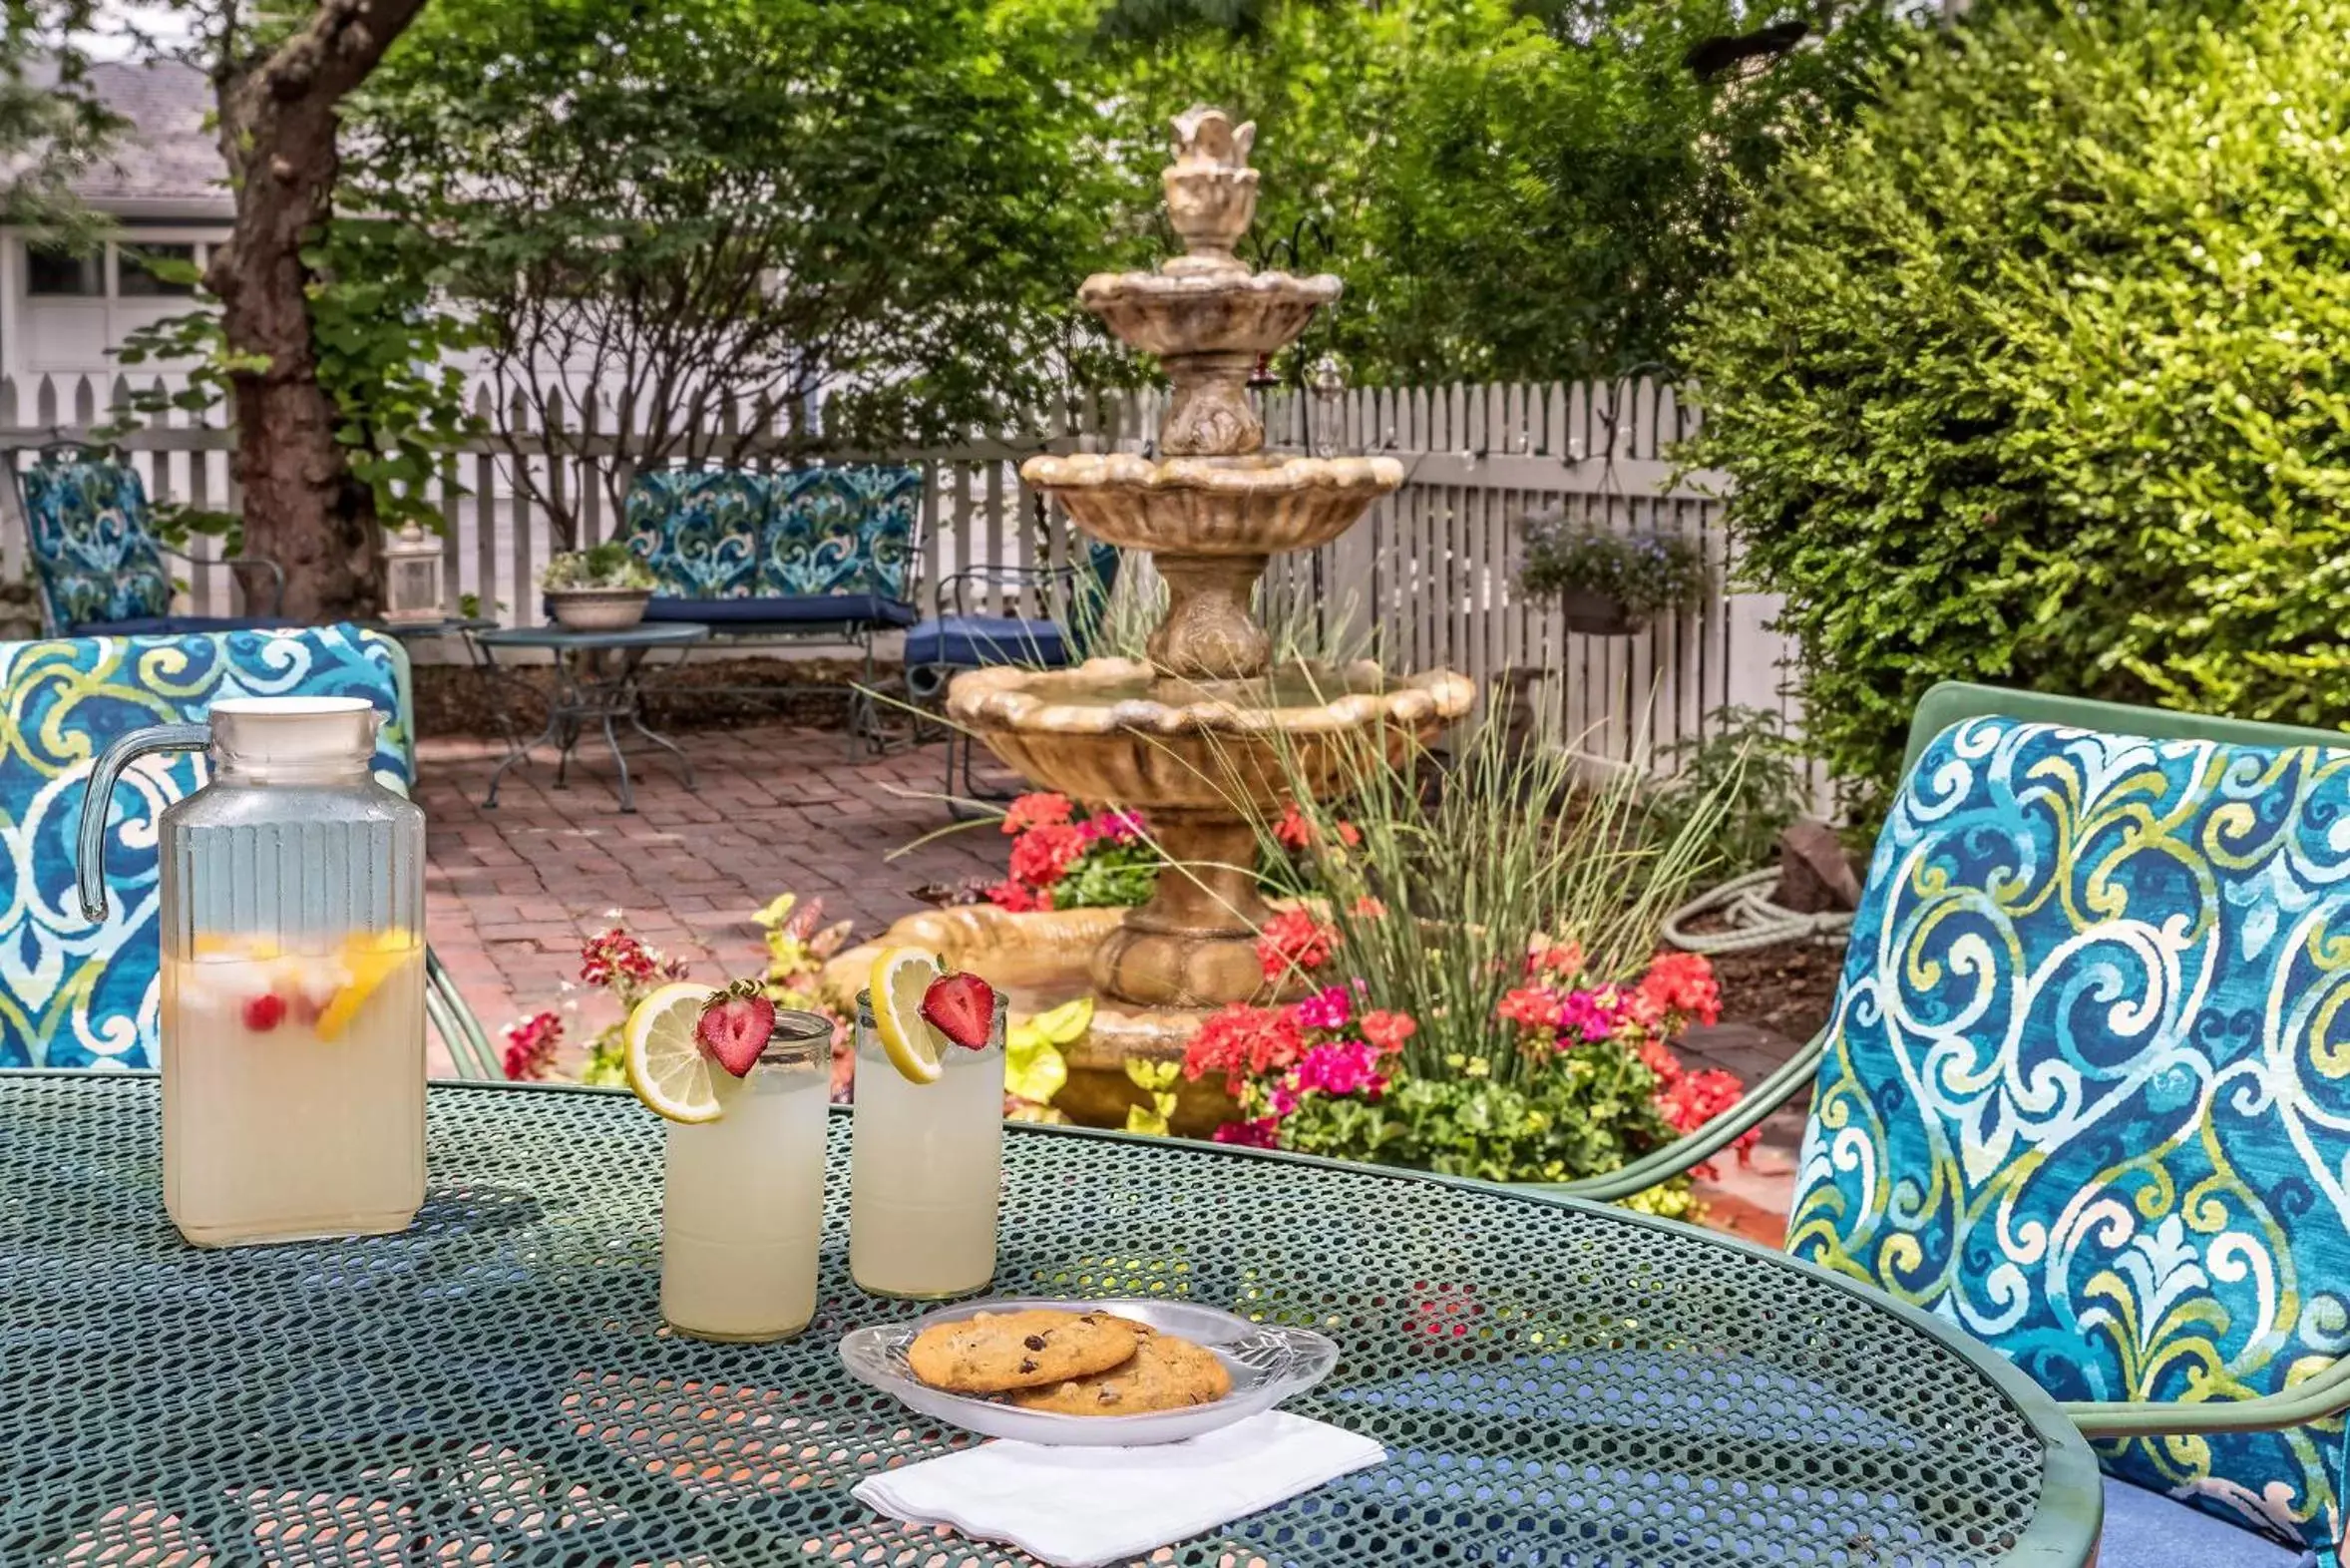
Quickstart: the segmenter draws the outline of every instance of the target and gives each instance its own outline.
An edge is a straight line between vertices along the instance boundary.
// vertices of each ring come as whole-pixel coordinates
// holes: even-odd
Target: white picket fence
[[[1669,386],[1637,382],[1354,390],[1337,399],[1272,394],[1263,406],[1276,449],[1393,455],[1405,468],[1405,483],[1346,536],[1314,554],[1280,560],[1268,577],[1273,616],[1307,624],[1327,643],[1364,641],[1393,669],[1454,668],[1486,682],[1512,669],[1546,671],[1535,691],[1594,760],[1646,768],[1655,750],[1707,733],[1711,715],[1730,703],[1794,713],[1783,691],[1789,647],[1769,626],[1772,600],[1728,592],[1729,540],[1719,525],[1721,477],[1677,473],[1671,449],[1696,423]],[[448,597],[475,596],[487,614],[536,618],[535,579],[554,549],[553,529],[529,493],[561,497],[576,510],[583,544],[610,537],[617,525],[605,481],[626,456],[625,429],[608,418],[597,440],[526,444],[536,485],[517,485],[513,454],[487,438],[452,451],[438,484]],[[1018,480],[1017,463],[1038,451],[1152,450],[1161,400],[1145,395],[1100,398],[1043,431],[858,459],[915,464],[925,472],[922,594],[946,573],[973,563],[1061,564],[1069,558],[1067,522]],[[1702,545],[1715,588],[1698,607],[1626,638],[1569,635],[1555,610],[1515,591],[1521,518],[1559,508],[1614,529],[1677,533]],[[122,439],[155,498],[233,509],[225,429],[163,421]],[[27,389],[0,378],[0,446],[19,448],[88,432],[130,391],[125,381],[43,381]],[[225,572],[197,571],[188,589],[194,612],[230,612],[235,588]],[[12,580],[24,567],[23,527],[13,495],[0,518],[0,572]],[[1040,613],[1031,589],[973,607]],[[753,442],[746,464],[776,467],[780,444]]]

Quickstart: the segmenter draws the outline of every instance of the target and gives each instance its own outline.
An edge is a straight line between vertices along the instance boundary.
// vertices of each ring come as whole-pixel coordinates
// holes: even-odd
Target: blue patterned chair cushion
[[[657,594],[680,597],[730,597],[755,592],[768,508],[767,483],[761,475],[720,469],[670,469],[642,471],[633,478],[624,505],[628,547],[655,575]]]
[[[67,632],[86,623],[168,615],[174,590],[163,554],[149,530],[149,507],[138,472],[121,463],[52,453],[20,472],[19,481],[35,574],[51,624]]]
[[[922,497],[921,472],[911,467],[848,466],[811,468],[772,475],[769,524],[759,568],[759,593],[775,595],[870,592],[889,599],[904,600]]]
[[[394,718],[380,729],[375,771],[388,785],[405,790],[412,776],[402,657],[393,639],[347,626],[162,637],[88,638],[0,642],[0,1066],[147,1066],[155,1063],[159,992],[157,817],[208,777],[201,754],[150,755],[126,770],[116,789],[107,845],[111,911],[102,925],[84,919],[75,893],[76,834],[92,763],[108,743],[135,727],[200,719],[215,696],[292,694],[364,696]]]
[[[903,653],[908,666],[933,666],[971,669],[1009,665],[1056,669],[1068,663],[1068,650],[1062,629],[1054,620],[988,615],[949,615],[923,621],[908,631]]]
[[[1993,1343],[2059,1398],[2222,1400],[2275,1392],[2333,1362],[2350,1344],[2350,750],[2148,740],[1989,717],[1952,726],[1919,756],[1880,835],[1849,945],[1798,1172],[1787,1245],[1795,1255],[1873,1283]],[[2344,1480],[2344,1424],[2336,1418],[2286,1432],[2150,1438],[2099,1445],[2111,1472],[2336,1561]]]

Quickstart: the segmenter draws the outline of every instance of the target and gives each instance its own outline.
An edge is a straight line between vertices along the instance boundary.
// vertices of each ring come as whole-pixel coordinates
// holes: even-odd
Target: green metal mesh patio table
[[[833,1347],[848,1328],[909,1313],[855,1292],[845,1268],[848,1121],[833,1118],[822,1297],[811,1331],[779,1346],[713,1346],[670,1336],[656,1310],[661,1123],[623,1092],[435,1083],[430,1093],[430,1194],[413,1230],[386,1238],[206,1253],[181,1243],[160,1204],[158,1083],[151,1076],[0,1073],[0,1562],[14,1564],[574,1565],[974,1564],[1023,1560],[1003,1549],[882,1520],[849,1495],[864,1475],[971,1441],[848,1379]],[[1510,1190],[1181,1142],[1014,1126],[1006,1140],[1001,1292],[1183,1297],[1331,1334],[1344,1352],[1335,1377],[1289,1407],[1382,1439],[1389,1461],[1159,1554],[1184,1565],[1503,1563],[1581,1568],[1772,1563],[1924,1568],[2089,1562],[2100,1517],[2095,1459],[2050,1400],[1993,1354],[1935,1322],[1780,1257],[1688,1228]]]

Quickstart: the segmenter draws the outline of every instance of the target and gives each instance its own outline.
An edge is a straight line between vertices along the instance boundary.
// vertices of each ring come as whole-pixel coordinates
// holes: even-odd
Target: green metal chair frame
[[[1928,691],[1913,715],[1903,766],[1905,773],[1932,739],[1953,724],[1981,717],[2003,717],[2128,735],[2261,746],[2350,746],[2350,734],[1954,682],[1942,682]],[[2350,1410],[2350,1356],[2285,1392],[2232,1401],[2065,1401],[2061,1406],[2086,1437],[2097,1438],[2286,1429]],[[1598,1201],[1618,1201],[1688,1171],[1768,1117],[1813,1080],[1829,1039],[1825,1028],[1730,1111],[1695,1132],[1608,1175],[1546,1187],[1547,1191]]]
[[[460,1078],[500,1080],[504,1077],[503,1067],[485,1029],[428,942],[426,949],[426,1013],[449,1049]],[[395,639],[389,639],[392,651],[398,705],[407,722],[402,729],[408,777],[413,781],[417,776],[413,678],[407,646]]]

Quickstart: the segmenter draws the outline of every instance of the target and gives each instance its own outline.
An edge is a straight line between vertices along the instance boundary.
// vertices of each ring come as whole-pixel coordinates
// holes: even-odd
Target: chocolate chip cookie
[[[1104,1312],[1079,1313],[1046,1309],[1025,1309],[1002,1313],[979,1313],[969,1319],[924,1330],[907,1351],[913,1374],[930,1386],[965,1393],[990,1393],[1065,1381],[1108,1371],[1131,1359],[1141,1326]]]
[[[1230,1373],[1217,1356],[1192,1342],[1143,1330],[1130,1360],[1110,1370],[1042,1385],[1010,1390],[1009,1399],[1023,1408],[1084,1415],[1125,1415],[1213,1402],[1231,1391]]]

